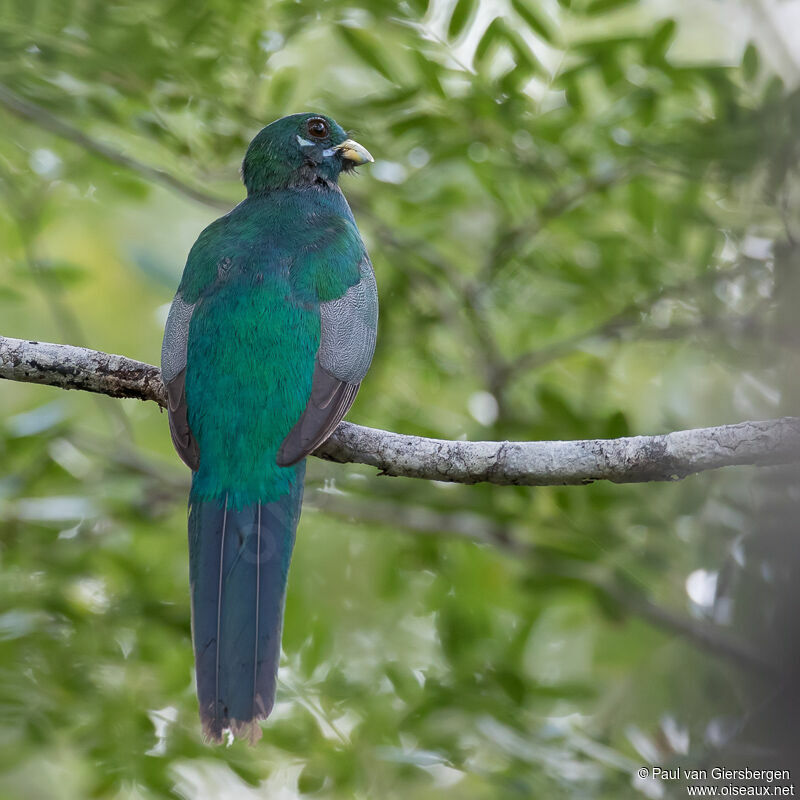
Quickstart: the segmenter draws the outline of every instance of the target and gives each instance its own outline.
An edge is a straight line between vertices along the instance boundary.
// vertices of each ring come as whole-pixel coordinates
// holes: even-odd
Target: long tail
[[[227,495],[218,500],[199,500],[190,495],[189,537],[192,625],[200,715],[205,733],[211,740],[220,741],[224,730],[230,728],[235,735],[256,742],[262,733],[257,721],[270,715],[274,702],[287,577],[302,500],[304,467],[303,462],[297,466],[298,480],[290,493],[273,502],[250,505],[240,509],[228,508]]]

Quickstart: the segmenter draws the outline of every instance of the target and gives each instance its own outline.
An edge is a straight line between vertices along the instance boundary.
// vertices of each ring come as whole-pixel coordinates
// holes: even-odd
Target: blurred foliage
[[[734,62],[671,55],[686,26],[629,0],[403,2],[127,2],[7,0],[0,5],[0,236],[0,311],[4,335],[83,344],[157,363],[163,320],[189,247],[202,228],[243,196],[236,174],[245,146],[261,126],[284,113],[313,109],[331,114],[373,152],[378,163],[344,185],[375,263],[382,304],[378,352],[350,419],[383,428],[446,438],[542,439],[616,436],[774,416],[797,409],[800,278],[797,175],[800,93],[771,74],[757,45],[744,47]],[[790,470],[742,470],[702,475],[674,485],[526,488],[447,485],[378,477],[369,469],[312,462],[289,588],[279,702],[259,746],[206,747],[201,741],[192,678],[185,536],[186,475],[172,453],[165,419],[152,406],[18,384],[0,386],[0,796],[12,798],[485,798],[665,796],[666,787],[633,779],[642,764],[753,766],[754,751],[779,769],[788,734],[763,709],[793,708],[782,688],[750,681],[720,641],[793,664],[790,594],[799,566],[789,536],[796,527],[797,475]]]

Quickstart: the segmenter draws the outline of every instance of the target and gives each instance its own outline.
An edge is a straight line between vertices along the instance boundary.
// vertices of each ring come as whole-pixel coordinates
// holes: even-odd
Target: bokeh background
[[[376,267],[382,305],[375,363],[348,419],[391,430],[456,439],[558,439],[653,433],[797,412],[800,395],[799,3],[770,0],[491,0],[260,2],[157,0],[5,0],[0,10],[0,334],[87,346],[157,363],[166,312],[188,251],[203,227],[243,198],[237,170],[247,143],[261,126],[286,113],[311,109],[331,114],[375,155],[376,164],[342,180]],[[0,386],[0,798],[331,798],[661,798],[676,788],[635,778],[638,766],[793,766],[797,748],[796,619],[797,470],[734,468],[669,484],[532,488],[454,485],[381,477],[371,469],[312,460],[288,596],[278,703],[259,746],[202,744],[192,680],[185,521],[188,475],[171,449],[165,416],[153,405],[7,382]]]

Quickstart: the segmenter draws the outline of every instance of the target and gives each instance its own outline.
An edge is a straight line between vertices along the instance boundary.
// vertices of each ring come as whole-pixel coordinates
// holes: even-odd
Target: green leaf
[[[233,772],[247,784],[253,787],[257,786],[261,780],[261,776],[257,768],[246,763],[234,761],[230,761],[229,765]]]
[[[476,64],[483,65],[489,53],[493,48],[496,45],[506,37],[506,27],[504,21],[501,17],[496,17],[487,28],[480,40],[476,48],[474,59]]]
[[[17,303],[21,302],[24,296],[22,293],[17,290],[5,285],[0,285],[0,302],[12,302]]]
[[[650,232],[654,229],[656,216],[656,205],[657,201],[651,181],[643,178],[631,182],[629,187],[630,199],[630,212],[646,231]]]
[[[544,16],[536,5],[528,0],[512,0],[512,6],[514,10],[534,32],[540,36],[545,41],[552,44],[556,38],[550,22]]]
[[[644,59],[647,64],[655,64],[663,62],[667,51],[674,37],[677,25],[674,20],[669,19],[662,22],[656,29],[647,43],[644,53]]]
[[[440,65],[431,59],[421,50],[416,49],[413,51],[414,57],[425,84],[432,92],[444,100],[447,96],[440,79],[441,68]]]
[[[420,17],[424,17],[427,12],[429,4],[429,0],[406,0],[410,9],[416,13]]]
[[[344,25],[339,25],[338,29],[342,37],[350,48],[364,63],[372,68],[385,78],[391,82],[395,81],[391,71],[383,56],[384,51],[375,36],[362,28],[354,28]]]
[[[626,6],[635,4],[639,0],[594,0],[585,8],[585,13],[591,16],[604,14],[618,10]]]
[[[430,115],[423,113],[419,113],[401,118],[390,126],[390,129],[395,136],[399,136],[410,131],[419,132],[432,128],[433,119]]]
[[[624,411],[618,410],[607,419],[605,429],[603,433],[603,438],[618,438],[630,435],[630,427]]]
[[[783,80],[778,75],[772,75],[767,81],[762,94],[762,103],[766,106],[777,102],[781,102],[784,94],[785,86]]]
[[[88,275],[88,271],[83,267],[70,262],[56,260],[54,261],[46,261],[40,262],[41,270],[39,273],[40,277],[63,286],[69,286],[77,284],[87,279]]]
[[[526,74],[526,81],[531,75],[543,72],[543,68],[529,46],[515,30],[507,30],[508,41],[514,52],[517,68],[522,68]]]
[[[318,771],[313,765],[306,765],[299,777],[297,786],[298,790],[301,794],[311,794],[316,792],[323,788],[325,781],[325,773]]]
[[[624,72],[618,56],[618,52],[614,50],[610,50],[599,55],[597,60],[599,64],[605,85],[608,87],[613,87],[623,78]]]
[[[566,99],[568,103],[577,113],[584,109],[584,101],[583,92],[581,88],[577,77],[573,77],[564,82]]]
[[[464,30],[468,22],[473,19],[476,6],[475,0],[457,0],[455,5],[449,22],[447,35],[449,40],[456,39]]]
[[[751,41],[745,49],[742,60],[742,71],[744,76],[747,81],[751,81],[755,79],[759,70],[759,56],[756,48]]]
[[[522,705],[525,699],[526,688],[523,680],[518,674],[510,669],[499,669],[494,676],[501,689],[507,694],[510,700],[517,705]]]
[[[296,85],[297,79],[296,69],[290,67],[286,67],[276,72],[273,76],[269,86],[271,99],[276,108],[283,108],[288,107],[289,100],[292,95]]]
[[[610,595],[604,589],[597,587],[594,592],[594,598],[603,615],[609,620],[616,622],[623,620],[626,615],[626,611],[617,598]]]

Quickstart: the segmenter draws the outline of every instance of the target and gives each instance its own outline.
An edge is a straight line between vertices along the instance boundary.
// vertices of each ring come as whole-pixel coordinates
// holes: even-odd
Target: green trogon
[[[226,729],[254,741],[262,734],[257,721],[268,716],[274,703],[287,577],[302,500],[306,456],[330,436],[353,402],[373,356],[378,318],[377,292],[372,266],[350,209],[337,183],[340,174],[374,159],[333,120],[319,113],[290,114],[262,129],[250,144],[241,169],[248,197],[202,232],[191,250],[167,320],[162,351],[162,373],[167,392],[170,431],[176,451],[192,471],[188,526],[193,639],[199,704],[204,733],[218,742]]]

